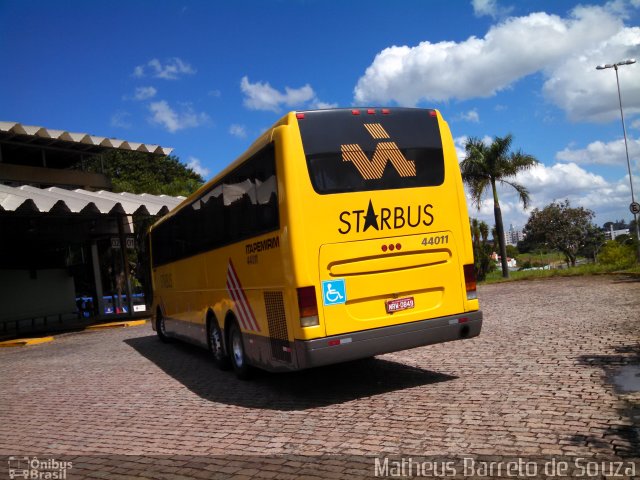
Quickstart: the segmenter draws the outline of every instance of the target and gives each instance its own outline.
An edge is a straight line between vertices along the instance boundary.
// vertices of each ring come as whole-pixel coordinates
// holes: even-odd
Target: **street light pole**
[[[636,63],[636,59],[629,59],[613,64],[598,65],[595,69],[600,70],[611,68],[615,70],[621,118],[623,130],[624,140],[630,185],[632,202],[631,206],[634,217],[636,233],[636,238],[638,243],[637,258],[640,263],[640,227],[638,223],[638,214],[633,208],[637,205],[635,201],[631,167],[629,156],[625,123],[622,105],[621,95],[618,71],[618,67],[624,65],[630,65]]]

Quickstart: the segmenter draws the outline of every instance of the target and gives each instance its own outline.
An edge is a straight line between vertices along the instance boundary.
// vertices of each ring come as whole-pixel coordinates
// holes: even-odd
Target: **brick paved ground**
[[[122,478],[139,475],[151,478],[311,478],[374,476],[373,457],[401,457],[475,455],[502,458],[526,455],[557,455],[637,457],[640,450],[640,394],[615,384],[620,375],[634,376],[640,363],[640,281],[609,276],[522,282],[481,287],[480,296],[486,322],[480,338],[426,347],[348,364],[289,374],[258,374],[252,382],[238,381],[232,373],[216,370],[205,351],[181,344],[162,345],[147,327],[59,335],[53,343],[16,349],[0,349],[0,454],[64,459],[75,464],[66,477]],[[309,456],[326,455],[316,465],[310,467]],[[4,478],[4,465],[0,462],[0,478]]]

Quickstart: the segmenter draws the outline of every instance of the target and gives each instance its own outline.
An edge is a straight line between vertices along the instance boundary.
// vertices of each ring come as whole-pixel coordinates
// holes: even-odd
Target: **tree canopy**
[[[542,209],[534,209],[524,229],[528,245],[535,247],[545,247],[555,249],[563,253],[568,264],[574,267],[579,253],[591,254],[591,250],[597,249],[598,243],[602,243],[604,237],[601,231],[592,223],[594,212],[582,207],[571,207],[568,199],[563,202],[553,202]]]
[[[508,277],[507,255],[502,217],[497,190],[497,184],[508,185],[515,189],[524,207],[527,208],[529,201],[529,193],[525,186],[516,182],[514,178],[518,173],[529,169],[538,163],[537,159],[520,151],[510,152],[513,136],[509,134],[504,137],[495,137],[492,143],[488,145],[478,138],[470,138],[465,145],[465,149],[467,156],[460,164],[463,181],[469,186],[472,200],[479,210],[486,191],[490,190],[493,196],[494,214],[496,225],[498,243],[501,257],[503,277]]]
[[[99,157],[91,159],[85,169],[89,171],[102,172],[110,178],[115,192],[146,193],[157,195],[162,194],[173,196],[187,196],[195,191],[204,183],[204,179],[190,168],[182,163],[177,156],[168,156],[164,157],[137,152],[114,150],[103,155],[102,161]]]

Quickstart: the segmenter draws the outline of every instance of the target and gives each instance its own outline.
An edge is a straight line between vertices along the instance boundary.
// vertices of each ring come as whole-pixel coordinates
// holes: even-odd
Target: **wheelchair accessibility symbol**
[[[344,279],[335,279],[337,280],[324,281],[322,282],[323,300],[324,305],[335,305],[342,304],[346,303],[346,288]]]

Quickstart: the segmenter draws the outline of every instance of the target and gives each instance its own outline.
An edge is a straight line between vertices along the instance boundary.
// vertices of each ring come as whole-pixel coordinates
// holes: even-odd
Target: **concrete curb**
[[[9,340],[0,342],[0,348],[5,347],[11,347],[28,346],[40,344],[50,342],[54,340],[54,337],[50,336],[45,337],[35,338],[26,338]]]
[[[92,325],[85,328],[84,330],[93,330],[113,328],[120,328],[138,326],[146,324],[149,320],[134,320],[130,321],[125,321],[105,323]]]
[[[139,320],[122,321],[91,325],[76,331],[77,332],[114,328],[120,328],[140,326],[145,325],[150,320],[145,319]],[[47,337],[13,339],[0,341],[0,347],[15,347],[36,345],[53,341],[56,337],[52,336],[45,336]],[[61,334],[68,333],[66,332],[61,332]]]

